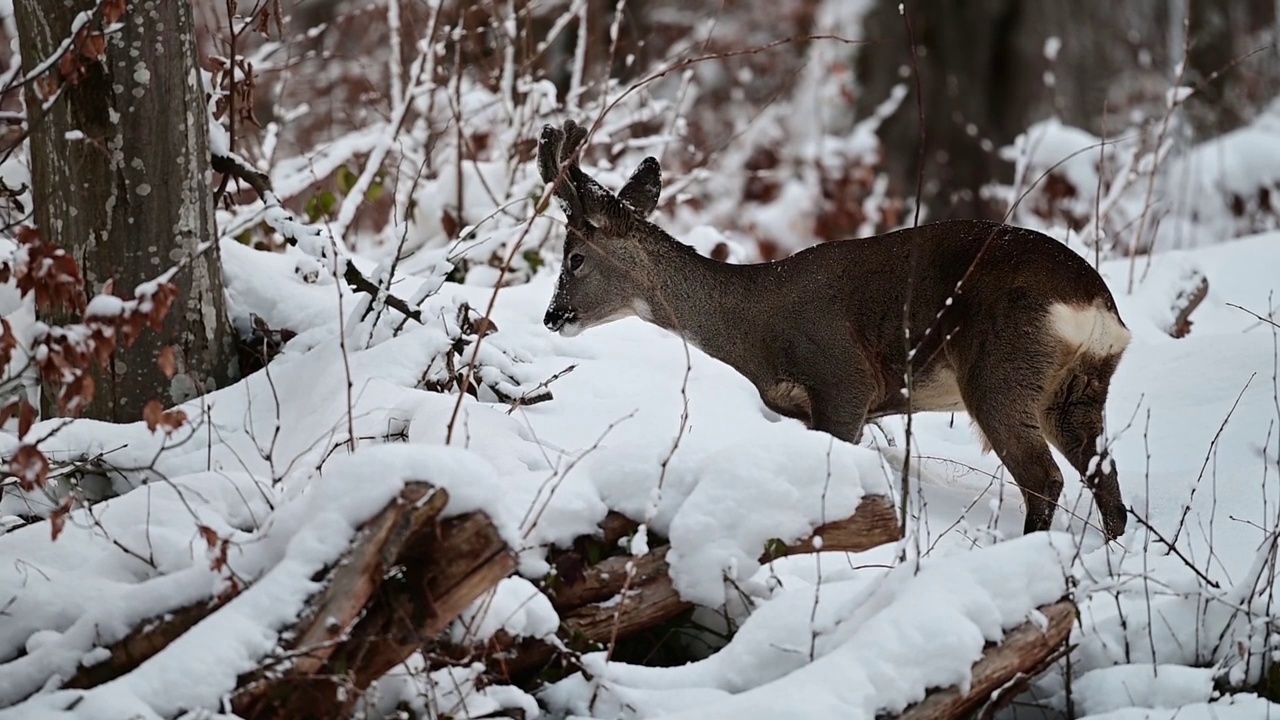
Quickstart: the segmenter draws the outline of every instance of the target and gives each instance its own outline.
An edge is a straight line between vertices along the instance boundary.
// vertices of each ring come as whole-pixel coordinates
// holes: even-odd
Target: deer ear
[[[618,198],[629,206],[643,218],[647,218],[656,208],[661,192],[661,170],[659,162],[655,157],[650,156],[643,159],[618,194]]]

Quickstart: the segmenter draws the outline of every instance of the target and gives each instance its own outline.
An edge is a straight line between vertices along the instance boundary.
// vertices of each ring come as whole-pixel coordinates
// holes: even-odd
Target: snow
[[[480,643],[488,640],[501,630],[514,639],[531,638],[547,638],[555,634],[560,621],[548,598],[534,585],[524,578],[511,577],[505,579],[478,600],[456,621],[449,628],[449,637],[455,643]]]
[[[982,455],[964,417],[925,413],[915,418],[913,516],[921,518],[919,541],[857,553],[829,551],[759,564],[766,543],[802,540],[822,523],[848,516],[867,493],[896,496],[903,426],[899,417],[882,422],[894,448],[873,428],[858,448],[769,413],[746,379],[637,318],[620,321],[570,340],[544,332],[539,319],[554,278],[549,268],[501,292],[480,355],[525,389],[573,365],[551,385],[553,401],[513,410],[483,393],[480,399],[427,391],[419,381],[437,371],[459,302],[483,308],[491,289],[409,278],[395,292],[409,297],[417,281],[441,288],[423,307],[433,323],[398,333],[368,326],[343,361],[334,288],[297,276],[297,251],[268,256],[224,241],[230,311],[245,328],[251,314],[299,333],[267,370],[185,406],[218,429],[211,449],[201,426],[168,440],[141,427],[73,421],[44,443],[53,459],[100,456],[120,497],[72,512],[58,541],[42,523],[0,535],[0,584],[12,593],[0,631],[0,702],[12,702],[38,690],[51,674],[69,675],[143,618],[196,601],[226,586],[230,572],[253,583],[225,607],[133,673],[90,691],[45,691],[11,710],[23,717],[84,717],[215,705],[266,654],[317,586],[311,576],[341,553],[358,524],[378,511],[408,481],[423,480],[449,491],[448,515],[483,510],[520,557],[519,572],[480,599],[448,630],[451,638],[549,637],[559,618],[532,581],[547,573],[546,552],[592,530],[612,509],[646,524],[626,550],[644,554],[656,533],[669,539],[672,580],[684,599],[728,612],[738,631],[720,651],[683,667],[646,669],[586,654],[583,669],[536,694],[542,708],[591,718],[776,716],[802,708],[806,716],[871,717],[910,705],[932,687],[967,682],[967,669],[987,644],[1022,622],[1043,622],[1035,609],[1074,591],[1082,605],[1072,687],[1078,710],[1093,717],[1160,717],[1164,710],[1253,713],[1265,700],[1213,694],[1218,672],[1256,678],[1260,663],[1231,660],[1241,642],[1260,658],[1270,642],[1255,621],[1267,614],[1263,530],[1276,525],[1274,344],[1270,329],[1231,304],[1264,313],[1280,257],[1280,235],[1268,235],[1156,257],[1138,294],[1117,296],[1135,340],[1116,377],[1109,409],[1109,440],[1127,502],[1198,568],[1195,573],[1132,520],[1121,547],[1107,548],[1083,521],[1093,503],[1065,462],[1067,512],[1060,512],[1054,533],[1020,538],[1021,504],[994,456]],[[375,706],[415,693],[492,708],[533,703],[523,692],[490,687],[448,699],[438,684],[474,682],[474,668],[450,679],[423,671],[387,677]],[[1206,274],[1211,289],[1189,337],[1175,341],[1159,330],[1173,284],[1190,267]],[[7,488],[0,512],[48,514],[57,503]],[[227,569],[216,570],[197,524],[231,543]],[[1127,262],[1113,260],[1101,268],[1113,285],[1127,277]],[[1043,698],[1062,694],[1060,671],[1038,682]],[[677,441],[687,375],[688,429]],[[346,454],[348,414],[359,444]],[[343,391],[348,364],[354,392],[350,408]],[[61,712],[72,696],[84,698],[71,714]]]
[[[1111,387],[1105,442],[1135,518],[1118,544],[1103,544],[1091,496],[1060,454],[1066,488],[1053,531],[1022,538],[1022,499],[996,456],[984,454],[965,414],[921,414],[913,419],[911,492],[901,498],[904,419],[886,418],[855,447],[768,411],[752,385],[729,367],[634,317],[570,338],[549,334],[540,322],[558,270],[552,250],[531,261],[524,253],[562,233],[559,207],[530,220],[522,203],[543,191],[533,166],[479,153],[463,162],[448,148],[432,161],[444,171],[396,193],[403,214],[376,238],[358,237],[347,208],[336,233],[302,222],[282,204],[354,158],[387,152],[391,126],[377,122],[268,169],[277,194],[219,214],[228,312],[242,337],[261,327],[294,333],[264,371],[180,406],[193,421],[170,436],[133,424],[45,421],[30,430],[62,475],[49,491],[24,492],[6,480],[0,498],[0,706],[0,718],[171,717],[187,709],[219,710],[241,674],[267,661],[360,526],[415,480],[447,491],[446,517],[483,511],[516,554],[518,571],[474,602],[445,632],[454,643],[482,643],[500,635],[554,641],[560,618],[538,584],[552,570],[549,554],[594,531],[611,511],[641,524],[616,550],[637,557],[663,546],[674,589],[709,627],[734,631],[683,666],[645,668],[594,652],[574,657],[573,673],[535,690],[492,684],[477,663],[440,668],[420,652],[380,680],[360,702],[371,717],[392,717],[403,704],[421,715],[478,716],[509,708],[575,718],[873,717],[902,710],[933,688],[965,684],[984,647],[1025,623],[1044,629],[1044,606],[1070,596],[1080,608],[1070,657],[1036,680],[1026,698],[1057,712],[1092,718],[1280,717],[1280,706],[1236,689],[1256,686],[1277,651],[1274,562],[1280,515],[1280,412],[1276,329],[1240,308],[1274,318],[1280,289],[1280,231],[1233,239],[1240,225],[1223,217],[1224,193],[1247,194],[1276,179],[1274,115],[1166,161],[1160,194],[1190,175],[1193,191],[1159,223],[1154,257],[1100,263],[1134,338]],[[801,80],[814,88],[812,114],[757,122],[744,145],[790,129],[804,139],[781,166],[777,200],[743,206],[731,191],[700,210],[662,209],[658,220],[705,255],[725,245],[730,263],[753,260],[753,232],[791,248],[809,237],[818,192],[810,173],[786,165],[800,159],[865,160],[878,152],[873,133],[907,95],[900,85],[872,116],[855,121],[839,99],[845,70],[820,51]],[[1025,184],[1059,160],[1083,217],[1101,203],[1129,222],[1148,184],[1125,173],[1152,161],[1127,140],[1101,150],[1106,184],[1098,195],[1099,138],[1051,119],[1034,126],[1006,154]],[[137,670],[88,691],[57,689],[76,670],[105,660],[109,646],[140,623],[231,589],[241,592]],[[906,505],[913,533],[906,541],[850,554],[812,536],[813,553],[759,562],[766,546],[803,540],[876,494]],[[460,92],[467,132],[491,132],[490,148],[529,139],[510,126],[506,96],[466,84],[400,96],[426,119],[405,133],[427,135],[457,112],[448,93]],[[680,122],[640,143],[622,130],[661,118],[666,102],[649,98],[613,113],[592,139],[596,178],[616,189],[640,155],[684,139]],[[349,262],[377,283],[385,281],[400,254],[389,292],[421,311],[422,323],[407,322],[384,301],[350,295],[340,277]],[[1202,275],[1210,286],[1186,339],[1168,337],[1177,296]],[[856,36],[868,3],[822,2],[822,26]],[[258,252],[230,238],[263,221],[297,244],[275,253]],[[0,289],[0,307],[22,337],[44,329],[8,285]],[[558,104],[551,84],[533,83],[530,113],[549,113]],[[72,489],[89,505],[72,508],[56,540],[49,521]],[[465,328],[493,300],[493,333],[480,338]],[[98,296],[88,314],[116,318],[129,303]],[[225,131],[213,123],[211,149],[238,162]],[[1047,228],[1084,253],[1090,231]],[[480,386],[474,397],[455,388],[473,359]],[[554,399],[536,404],[513,403],[546,388]],[[13,453],[20,438],[0,433],[0,451]],[[1062,42],[1050,37],[1042,52],[1052,62]]]

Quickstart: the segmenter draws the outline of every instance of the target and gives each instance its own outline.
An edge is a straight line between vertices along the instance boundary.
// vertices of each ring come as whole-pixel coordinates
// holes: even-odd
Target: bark
[[[808,537],[784,547],[769,548],[762,561],[766,561],[789,555],[826,551],[859,552],[896,541],[902,536],[898,510],[887,496],[868,496],[863,498],[852,516],[825,524],[819,527]],[[815,547],[814,538],[821,538],[821,547]]]
[[[181,292],[160,333],[146,333],[131,348],[118,348],[106,370],[95,373],[96,395],[82,414],[91,418],[120,422],[137,421],[145,404],[155,398],[171,406],[228,384],[237,377],[235,340],[226,312],[213,211],[204,93],[198,70],[190,3],[180,2],[130,3],[121,31],[110,38],[105,62],[89,62],[88,74],[44,112],[35,82],[27,87],[35,219],[43,235],[75,256],[85,277],[87,298],[95,295],[110,278],[118,295],[128,298],[137,284],[151,279],[193,253],[201,242],[214,240],[216,244],[175,278]],[[15,3],[24,68],[28,70],[53,53],[68,35],[76,13],[94,8],[92,0],[49,3],[42,0],[19,0]],[[157,357],[164,346],[174,346],[177,371],[171,380],[157,367]],[[46,385],[44,416],[56,415],[56,403]],[[40,319],[55,324],[69,319],[50,315]]]
[[[957,720],[974,717],[988,718],[1016,697],[1027,684],[1042,672],[1065,651],[1076,616],[1076,608],[1070,600],[1064,600],[1040,609],[1048,622],[1044,629],[1030,621],[1008,632],[1001,643],[989,647],[973,667],[969,689],[963,693],[959,688],[935,689],[923,700],[897,716],[897,720]]]
[[[334,582],[293,636],[301,638],[286,651],[300,656],[280,674],[267,667],[243,680],[232,702],[237,715],[246,719],[286,717],[313,718],[346,718],[369,685],[408,658],[413,652],[434,646],[440,633],[476,600],[516,570],[515,559],[487,517],[476,513],[442,522],[409,522],[393,533],[396,543],[353,554],[360,567],[348,572],[349,582]],[[436,516],[420,503],[411,499],[403,504],[414,509],[412,517]],[[403,572],[387,577],[389,568],[401,568]],[[443,491],[435,490],[436,495],[447,498]]]

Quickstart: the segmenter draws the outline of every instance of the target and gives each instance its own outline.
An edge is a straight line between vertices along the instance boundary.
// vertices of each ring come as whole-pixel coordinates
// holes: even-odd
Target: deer
[[[1057,448],[1080,474],[1096,502],[1108,542],[1124,534],[1127,517],[1114,464],[1101,441],[1109,386],[1131,336],[1102,277],[1082,256],[1042,232],[988,220],[948,219],[866,237],[826,241],[766,263],[729,263],[707,257],[650,221],[662,191],[661,167],[654,156],[644,158],[615,195],[585,173],[577,162],[588,130],[570,119],[561,126],[543,125],[536,164],[567,220],[562,262],[542,324],[564,338],[623,318],[636,317],[677,335],[751,381],[767,409],[843,441],[859,445],[867,421],[910,412],[967,412],[986,453],[994,451],[1022,494],[1025,505],[1024,534],[1050,529],[1065,481],[1050,448]]]

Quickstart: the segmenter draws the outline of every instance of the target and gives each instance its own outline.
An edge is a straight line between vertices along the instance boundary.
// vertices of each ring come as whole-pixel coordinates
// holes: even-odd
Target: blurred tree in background
[[[1183,83],[1200,89],[1185,108],[1194,136],[1210,137],[1242,126],[1277,92],[1280,73],[1274,46],[1242,60],[1250,51],[1276,42],[1277,4],[1270,0],[1178,0],[1162,3],[1117,3],[1106,0],[940,0],[925,4],[911,3],[926,121],[925,202],[931,217],[1000,215],[1004,208],[991,208],[976,193],[985,183],[1008,176],[1010,169],[991,150],[1006,144],[1032,123],[1054,114],[1065,123],[1102,135],[1105,123],[1113,132],[1136,118],[1158,119],[1163,112],[1163,94],[1175,78],[1186,40],[1190,50]],[[859,99],[862,113],[882,100],[912,62],[904,22],[895,0],[880,0],[866,17],[865,34],[880,41],[859,50],[857,75],[866,92]],[[903,193],[914,193],[920,133],[910,97],[896,119],[882,127],[890,176]],[[1189,35],[1184,37],[1184,19],[1189,11]]]

